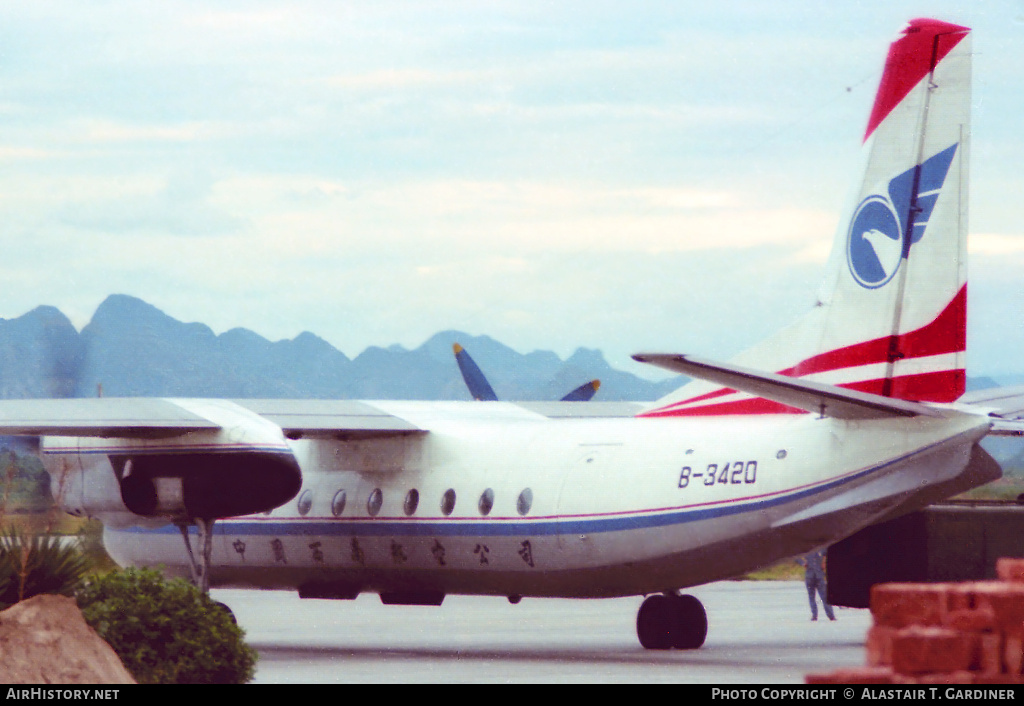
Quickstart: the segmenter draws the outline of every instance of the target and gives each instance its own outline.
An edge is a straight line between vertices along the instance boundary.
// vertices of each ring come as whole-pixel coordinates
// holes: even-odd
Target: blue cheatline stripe
[[[534,536],[601,533],[654,528],[700,521],[759,511],[823,493],[866,477],[947,443],[947,439],[878,465],[811,487],[770,498],[704,507],[694,507],[654,513],[647,511],[609,517],[577,517],[525,519],[515,518],[479,519],[474,518],[442,519],[389,518],[380,520],[372,518],[337,519],[297,518],[276,519],[269,516],[264,520],[221,520],[215,524],[215,534],[226,536],[252,535],[265,536],[434,536]],[[132,527],[117,531],[144,535],[179,534],[178,527],[167,525],[154,529]]]
[[[531,536],[574,534],[591,534],[662,527],[723,517],[742,513],[759,511],[826,491],[872,472],[867,470],[845,479],[771,499],[701,508],[687,508],[654,514],[635,513],[623,516],[581,518],[577,517],[525,519],[521,518],[482,519],[470,518],[445,520],[437,519],[421,520],[410,518],[306,519],[298,518],[255,520],[221,520],[215,524],[215,534],[231,536],[245,535],[254,536]],[[156,529],[129,528],[125,531],[147,534],[180,534],[175,526],[164,526]]]

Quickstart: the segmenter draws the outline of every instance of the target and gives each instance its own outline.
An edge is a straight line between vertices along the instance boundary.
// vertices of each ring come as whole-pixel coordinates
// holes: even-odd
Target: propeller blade
[[[575,389],[560,399],[561,401],[570,402],[583,402],[590,401],[600,386],[600,381],[595,379]]]
[[[454,343],[453,350],[464,380],[473,398],[479,401],[498,401],[497,395],[478,366],[465,349],[460,344]],[[580,386],[561,398],[561,401],[572,402],[585,402],[591,400],[600,386],[600,381],[595,379]]]
[[[479,401],[497,401],[497,396],[480,369],[461,345],[454,343],[453,348],[455,356],[464,380],[473,398]]]

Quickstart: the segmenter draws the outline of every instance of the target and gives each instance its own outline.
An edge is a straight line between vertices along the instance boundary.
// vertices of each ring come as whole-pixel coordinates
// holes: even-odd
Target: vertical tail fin
[[[864,139],[866,159],[861,185],[839,223],[817,306],[799,321],[735,359],[741,365],[903,399],[944,402],[956,400],[965,389],[967,188],[971,66],[969,29],[936,20],[913,20],[891,47]],[[711,384],[696,382],[658,401],[646,416],[679,416],[800,411]]]

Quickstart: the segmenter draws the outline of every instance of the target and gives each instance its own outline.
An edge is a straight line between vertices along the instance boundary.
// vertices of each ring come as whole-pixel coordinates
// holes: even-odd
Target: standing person
[[[818,616],[817,604],[815,596],[816,591],[820,597],[824,610],[830,621],[836,620],[833,610],[827,599],[827,583],[825,566],[826,560],[825,550],[822,549],[808,554],[798,560],[805,568],[805,584],[807,589],[811,611],[811,621],[816,621]]]

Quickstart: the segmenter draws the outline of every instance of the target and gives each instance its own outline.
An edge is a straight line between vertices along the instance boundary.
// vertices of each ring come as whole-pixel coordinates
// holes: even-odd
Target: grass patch
[[[749,573],[737,578],[736,580],[803,580],[805,569],[797,563],[796,559],[789,559]]]
[[[1024,478],[1009,476],[1005,476],[1000,479],[958,495],[952,499],[959,500],[977,500],[1014,502],[1019,495],[1024,494]]]

